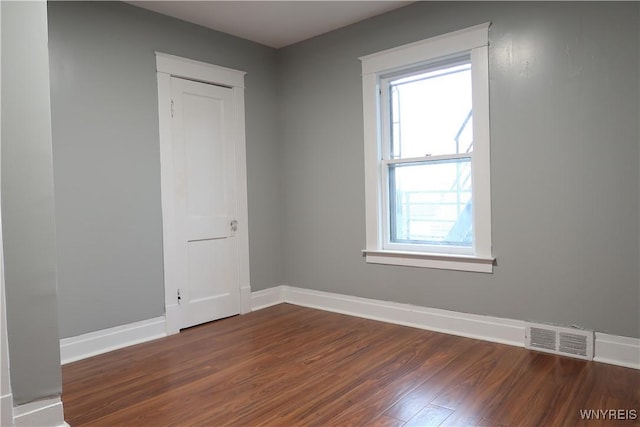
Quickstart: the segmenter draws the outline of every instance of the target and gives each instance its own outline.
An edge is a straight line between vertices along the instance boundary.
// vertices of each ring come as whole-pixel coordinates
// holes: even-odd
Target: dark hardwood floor
[[[640,371],[529,351],[524,349],[400,326],[285,304],[199,326],[169,337],[76,362],[63,367],[63,399],[66,421],[72,426],[437,426],[507,426],[640,425]],[[616,417],[638,418],[634,420],[581,421],[580,410],[627,410],[616,413]]]

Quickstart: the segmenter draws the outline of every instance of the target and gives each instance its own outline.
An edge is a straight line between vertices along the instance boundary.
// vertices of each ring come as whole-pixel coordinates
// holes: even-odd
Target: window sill
[[[367,263],[417,267],[464,271],[488,273],[493,273],[493,265],[496,258],[490,258],[467,255],[444,254],[380,250],[363,250]]]

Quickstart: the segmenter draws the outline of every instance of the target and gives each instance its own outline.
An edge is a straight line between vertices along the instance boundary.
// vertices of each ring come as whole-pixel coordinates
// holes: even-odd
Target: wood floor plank
[[[581,393],[576,393],[570,401],[566,412],[563,418],[559,418],[557,422],[570,423],[580,426],[602,426],[606,425],[635,426],[640,426],[640,379],[637,375],[638,371],[633,369],[597,363],[587,363],[580,377],[576,379],[576,388]],[[635,419],[620,419],[612,420],[610,413],[599,419],[583,419],[580,411],[597,411],[602,415],[602,411],[617,410],[628,411],[635,410]]]
[[[350,424],[345,425],[362,425],[366,427],[400,427],[404,425],[404,422],[384,415],[381,415],[373,420],[367,424],[356,424],[358,423]]]
[[[582,425],[578,414],[582,409],[640,409],[640,371],[548,355],[522,349],[284,304],[247,314],[184,330],[179,334],[63,366],[63,400],[66,420],[72,427],[91,426],[161,427],[166,426],[399,426],[405,423],[421,425],[490,426],[542,425],[549,426]],[[587,425],[614,425],[610,421],[583,422]],[[621,425],[639,425],[633,420]]]
[[[507,426],[485,418],[481,418],[476,425],[476,427],[507,427]]]
[[[402,420],[407,421],[417,414],[420,410],[428,405],[439,395],[445,391],[450,387],[454,387],[460,379],[460,373],[472,366],[475,361],[486,356],[492,351],[492,347],[482,342],[473,340],[469,340],[469,347],[455,356],[451,362],[447,365],[447,368],[442,370],[427,380],[385,412],[386,415]]]
[[[537,426],[542,425],[558,425],[558,421],[567,410],[567,403],[577,391],[580,375],[587,362],[563,357],[540,353],[532,353],[531,357],[523,360],[521,369],[504,383],[502,389],[487,406],[484,417],[493,421],[507,425]]]
[[[434,333],[431,339],[427,342],[418,357],[420,364],[415,369],[400,375],[393,375],[392,380],[377,385],[375,392],[368,398],[355,403],[332,419],[328,424],[337,425],[364,425],[374,419],[378,414],[382,414],[421,384],[447,366],[459,351],[472,342],[461,340],[451,341],[446,335]],[[426,405],[421,405],[411,413],[416,413]]]
[[[487,343],[490,350],[486,355],[477,359],[457,376],[457,381],[448,387],[430,403],[456,410],[443,422],[443,426],[451,425],[452,426],[475,425],[483,419],[487,406],[503,387],[507,379],[513,377],[517,371],[517,367],[522,361],[525,356],[521,349]]]
[[[343,360],[328,367],[330,371],[338,374],[342,378],[328,387],[323,396],[302,402],[287,412],[281,414],[288,423],[308,425],[324,425],[332,416],[349,408],[354,402],[358,402],[362,397],[364,393],[369,395],[379,375],[384,377],[385,372],[391,371],[396,374],[400,366],[404,366],[408,359],[414,359],[414,353],[409,350],[417,342],[424,340],[416,330],[408,329],[389,335],[382,332],[389,326],[381,323],[375,334],[379,336],[355,355],[351,355]],[[258,422],[269,422],[269,418],[257,418]],[[361,367],[357,371],[349,367],[357,365]],[[397,352],[398,347],[404,349],[401,353]],[[334,396],[343,396],[335,400]]]
[[[423,408],[403,426],[410,427],[437,427],[441,425],[454,411],[450,409],[435,405],[429,404]]]
[[[186,384],[191,386],[210,381],[240,381],[261,366],[266,368],[282,362],[277,353],[268,351],[270,347],[279,342],[286,341],[283,337],[292,335],[283,333],[281,337],[264,333],[262,337],[276,340],[265,343],[264,350],[256,347],[252,337],[247,343],[241,336],[233,336],[234,346],[230,347],[221,344],[205,336],[203,340],[191,342],[189,346],[178,346],[174,353],[168,353],[163,356],[152,352],[137,363],[131,363],[130,368],[117,371],[121,374],[115,377],[112,372],[110,380],[99,377],[100,392],[88,396],[77,393],[75,398],[70,392],[69,403],[74,404],[78,399],[77,407],[80,413],[78,423],[106,412],[110,413],[161,394],[166,390],[174,389]],[[309,345],[316,339],[326,339],[328,330],[318,327],[313,336],[306,334]],[[183,333],[188,339],[190,334],[198,334],[198,330],[192,329]],[[311,315],[307,320],[312,323],[317,319]],[[225,335],[227,331],[220,327],[220,334]],[[154,368],[150,371],[145,368],[149,364]],[[284,318],[288,325],[292,318]],[[242,359],[237,359],[237,354],[244,355]],[[210,363],[199,363],[203,358]],[[103,407],[102,402],[109,402],[108,406]],[[279,327],[274,329],[282,331],[286,328]],[[295,327],[291,327],[290,332],[296,332]],[[236,366],[234,370],[228,370],[232,366]],[[218,328],[217,324],[210,326]],[[130,350],[135,353],[136,348]],[[67,393],[66,386],[63,392]]]
[[[242,417],[257,420],[262,412],[268,412],[270,408],[265,408],[259,404],[254,404],[248,409],[242,407],[250,396],[249,402],[259,400],[268,402],[272,407],[277,405],[278,399],[288,403],[287,389],[295,396],[296,390],[291,388],[291,384],[304,384],[305,380],[314,380],[313,376],[317,371],[295,362],[298,358],[317,351],[319,347],[328,345],[339,337],[345,334],[345,330],[331,325],[333,321],[356,328],[362,323],[362,319],[347,318],[343,319],[332,316],[332,321],[310,330],[296,327],[294,322],[288,319],[289,341],[304,341],[304,345],[297,345],[286,352],[286,358],[274,363],[266,370],[255,369],[256,364],[260,365],[261,354],[244,356],[240,361],[248,365],[243,368],[239,365],[232,371],[213,372],[208,376],[192,382],[188,387],[191,394],[210,393],[216,396],[220,393],[225,392],[225,404],[202,412],[207,414],[205,422],[227,423],[235,422],[236,414],[243,414],[237,422],[242,424]],[[105,420],[106,424],[124,422],[133,413],[146,410],[155,405],[168,405],[176,398],[173,389],[170,393],[161,395],[149,402],[121,411]],[[185,416],[189,414],[190,408],[177,408],[173,415],[186,412]],[[159,422],[165,415],[156,413],[158,419],[147,418],[145,422]],[[390,326],[382,324],[381,331]],[[330,384],[338,384],[334,378]],[[280,351],[275,351],[272,355],[278,355]],[[372,341],[374,337],[366,336]],[[254,371],[255,375],[248,375]],[[217,359],[213,359],[214,365]]]
[[[457,410],[462,408],[467,411],[474,409],[479,411],[485,408],[488,401],[501,386],[506,379],[512,375],[515,368],[521,361],[523,354],[519,349],[507,346],[501,346],[491,343],[483,343],[487,350],[482,356],[478,355],[469,366],[459,373],[454,384],[450,385],[431,402],[436,405],[446,407]]]

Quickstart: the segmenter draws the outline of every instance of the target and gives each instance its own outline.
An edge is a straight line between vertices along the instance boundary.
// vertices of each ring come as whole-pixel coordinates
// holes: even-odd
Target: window
[[[364,108],[367,242],[365,252],[367,262],[471,271],[492,272],[490,205],[488,66],[488,23],[478,26],[362,57]]]

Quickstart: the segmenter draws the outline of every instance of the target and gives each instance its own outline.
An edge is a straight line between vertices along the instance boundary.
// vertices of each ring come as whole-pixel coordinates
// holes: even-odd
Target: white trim
[[[284,301],[288,303],[397,324],[460,336],[517,346],[524,346],[524,322],[516,320],[456,312],[393,302],[376,300],[293,287],[283,286]]]
[[[238,224],[236,235],[238,247],[238,278],[240,289],[241,303],[241,315],[250,311],[250,267],[248,209],[248,198],[246,154],[245,116],[244,91],[243,87],[233,87],[234,104],[235,128],[234,132],[236,155],[236,200],[237,206],[236,213]]]
[[[167,305],[167,316],[159,317],[106,329],[60,340],[61,354],[61,363],[62,365],[118,349],[168,336],[179,332],[180,318],[179,308],[177,304]],[[284,302],[282,288],[277,287],[251,293],[250,288],[244,286],[241,290],[241,298],[247,305],[243,309],[244,313],[264,308]]]
[[[287,303],[359,317],[476,339],[521,347],[525,346],[525,321],[482,315],[472,314],[358,297],[288,286],[277,286],[250,293],[250,310],[255,311],[282,303]],[[166,336],[164,317],[147,320],[61,340],[61,359],[63,364]],[[594,361],[636,369],[640,369],[640,339],[613,335],[595,332]],[[11,407],[11,394],[2,396],[2,409],[7,403]]]
[[[168,74],[175,77],[179,77],[231,87],[244,88],[244,76],[247,72],[232,69],[190,59],[164,53],[155,51],[157,72]]]
[[[595,332],[595,354],[594,361],[616,365],[636,369],[640,369],[640,339],[636,338],[624,337]]]
[[[60,340],[61,364],[65,364],[125,347],[153,340],[167,336],[165,316],[155,318],[106,329]]]
[[[422,267],[453,270],[492,273],[493,269],[494,258],[487,258],[465,255],[444,254],[379,250],[363,250],[368,263]]]
[[[166,334],[170,335],[179,333],[182,322],[180,307],[176,302],[165,307],[166,329]]]
[[[362,57],[363,111],[365,171],[365,223],[366,230],[365,261],[371,263],[492,273],[494,260],[492,255],[491,228],[489,90],[488,33],[490,22]],[[434,60],[458,57],[462,53],[468,53],[472,65],[471,72],[472,81],[474,150],[472,154],[441,156],[448,158],[471,158],[472,183],[474,246],[470,248],[427,245],[402,245],[389,242],[388,193],[388,164],[418,161],[422,159],[391,160],[386,152],[388,130],[385,110],[388,103],[385,99],[387,92],[384,88],[390,74],[431,64]],[[449,255],[453,253],[471,255],[467,257],[438,257],[439,253]]]
[[[175,223],[176,214],[174,210],[175,202],[174,191],[161,191],[161,204],[163,228],[163,259],[166,321],[168,334],[178,333],[181,324],[180,313],[176,298],[179,280],[173,261],[177,256],[174,242],[177,240],[175,227],[167,226]],[[169,74],[157,72],[158,94],[159,128],[160,157],[161,165],[161,189],[167,189],[174,188],[173,162],[171,115],[171,87]]]
[[[459,312],[364,298],[287,286],[278,286],[251,293],[253,311],[283,303],[287,303],[359,317],[455,335],[521,347],[525,346],[525,322],[520,320],[473,314]],[[640,369],[640,339],[612,335],[595,332],[594,361],[636,369]]]
[[[524,347],[524,322],[516,320],[464,313],[418,306],[387,301],[383,301],[289,286],[279,286],[252,293],[253,310],[257,310],[281,303],[287,303],[381,321],[428,330],[516,346]]]
[[[251,307],[252,311],[254,311],[262,309],[285,302],[284,297],[284,286],[278,286],[254,292],[251,293]]]
[[[14,407],[13,410],[13,422],[16,427],[27,426],[33,427],[34,426],[50,427],[59,426],[69,426],[64,420],[63,405],[60,397],[45,399]]]
[[[240,314],[246,314],[252,311],[251,291],[250,287],[246,286],[240,289],[240,297],[241,309]]]
[[[473,199],[475,243],[474,251],[477,257],[488,258],[492,256],[491,229],[490,143],[490,116],[489,93],[489,73],[488,48],[487,45],[471,50],[472,74],[473,121],[473,137],[474,151],[472,163]]]
[[[378,97],[379,83],[376,75],[369,74],[363,76],[363,99],[364,143],[365,193],[366,251],[372,251],[379,250],[382,246],[382,236],[379,216],[384,202],[383,197],[384,192],[379,177],[379,162],[382,157],[380,124],[378,120],[378,115],[380,102]]]
[[[484,23],[475,26],[438,36],[363,56],[359,58],[363,63],[362,69],[363,75],[392,71],[399,68],[404,68],[408,64],[420,64],[438,58],[471,50],[479,47],[488,45],[488,29],[491,23]]]
[[[163,230],[163,250],[165,301],[165,310],[167,321],[167,334],[178,333],[181,325],[180,312],[176,297],[179,287],[180,279],[175,268],[176,250],[174,243],[176,239],[174,203],[173,191],[168,190],[174,188],[172,144],[171,109],[171,76],[179,77],[232,88],[234,107],[234,124],[233,135],[235,143],[237,219],[239,227],[236,233],[238,248],[238,276],[240,291],[240,313],[248,312],[250,305],[250,275],[248,225],[248,211],[244,90],[244,80],[245,72],[163,53],[155,51],[158,89],[159,134],[161,167],[161,195]]]

